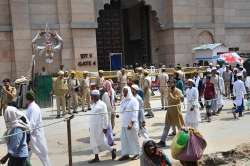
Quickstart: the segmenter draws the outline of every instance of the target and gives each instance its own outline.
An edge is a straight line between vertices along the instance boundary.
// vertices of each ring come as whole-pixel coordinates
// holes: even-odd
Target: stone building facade
[[[59,64],[64,64],[66,69],[71,69],[97,71],[98,67],[98,57],[102,50],[105,58],[108,51],[115,51],[119,42],[109,44],[113,45],[112,50],[106,44],[106,39],[113,35],[113,31],[110,33],[106,33],[104,28],[97,32],[101,25],[105,25],[105,19],[102,20],[106,12],[108,16],[111,20],[115,17],[110,9],[113,3],[120,3],[120,6],[113,9],[121,15],[119,20],[121,28],[120,39],[121,50],[124,54],[123,62],[126,64],[130,58],[136,56],[139,62],[141,59],[147,63],[173,65],[179,63],[184,65],[192,63],[193,59],[192,48],[200,44],[218,42],[223,43],[229,47],[238,47],[242,53],[250,53],[250,1],[246,0],[0,0],[0,78],[9,77],[14,78],[22,75],[26,75],[30,72],[32,49],[31,41],[37,31],[43,30],[47,22],[52,31],[55,30],[63,37],[64,43],[64,47],[60,55],[56,56],[54,65],[47,65],[41,56],[36,58],[36,70],[39,71],[43,65],[51,72],[57,71]],[[98,44],[97,41],[104,42],[102,49]],[[117,36],[119,31],[114,28]],[[111,21],[111,26],[116,23]],[[143,11],[138,14],[138,10]],[[99,14],[103,11],[103,16]],[[98,22],[98,17],[102,22]],[[105,32],[105,36],[100,34]],[[137,51],[138,47],[142,51]],[[104,36],[103,40],[100,36]],[[143,60],[142,56],[146,56]]]

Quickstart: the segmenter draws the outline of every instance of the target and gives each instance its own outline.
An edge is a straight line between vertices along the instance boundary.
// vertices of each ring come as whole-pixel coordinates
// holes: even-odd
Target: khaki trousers
[[[148,114],[153,116],[154,115],[151,109],[151,103],[150,105],[151,95],[151,90],[149,89],[145,91],[144,92],[144,108],[147,113],[148,111]]]
[[[65,96],[64,95],[62,96],[56,96],[57,111],[57,115],[60,116],[60,111],[61,113],[60,106],[62,109],[63,114],[66,114],[66,105]]]
[[[89,109],[90,107],[90,88],[86,88],[82,90],[82,109],[83,111],[85,106],[87,103]]]
[[[70,92],[70,105],[73,109],[74,112],[77,111],[78,103],[78,93],[73,91],[74,92]]]
[[[168,91],[167,87],[160,87],[161,101],[162,108],[166,107],[168,105],[167,96]]]
[[[224,83],[225,85],[225,92],[226,94],[225,93],[226,97],[230,97],[230,82],[226,82]]]

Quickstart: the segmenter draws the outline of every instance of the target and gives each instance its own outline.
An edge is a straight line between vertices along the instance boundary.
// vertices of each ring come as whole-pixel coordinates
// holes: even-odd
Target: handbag
[[[191,129],[190,131],[189,129],[189,138],[188,143],[186,147],[177,157],[178,160],[183,161],[198,161],[202,156],[205,149],[207,145],[207,144],[204,138],[197,132],[195,134],[195,131]]]
[[[180,132],[175,136],[173,141],[171,145],[171,154],[174,159],[177,159],[178,155],[185,148],[188,142],[189,137],[188,133],[184,132],[186,131],[182,131]]]

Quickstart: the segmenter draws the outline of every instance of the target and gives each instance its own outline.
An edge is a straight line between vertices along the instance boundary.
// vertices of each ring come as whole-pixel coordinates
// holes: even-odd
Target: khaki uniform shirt
[[[54,83],[53,90],[54,90],[54,94],[57,96],[64,96],[67,92],[68,91],[67,82],[63,79],[61,79],[57,78]]]

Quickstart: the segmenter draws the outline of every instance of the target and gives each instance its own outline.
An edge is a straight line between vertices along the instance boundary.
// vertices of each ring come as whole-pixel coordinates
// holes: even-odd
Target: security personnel
[[[169,78],[168,74],[166,72],[166,68],[164,67],[163,66],[162,71],[159,77],[160,85],[160,89],[161,99],[162,109],[166,109],[167,103],[167,99],[168,85],[167,85]]]
[[[59,71],[58,74],[58,76],[53,85],[53,93],[56,97],[57,109],[57,118],[60,118],[60,111],[61,113],[60,106],[62,109],[63,115],[67,114],[66,113],[66,105],[65,96],[68,90],[67,81],[64,80],[64,73],[63,71]]]
[[[73,113],[77,113],[78,101],[78,95],[80,91],[80,83],[78,79],[77,80],[75,71],[71,71],[71,73],[68,84],[70,99],[70,105],[73,109]]]
[[[128,80],[125,68],[122,68],[121,72],[118,77],[118,81],[120,90],[120,100],[122,97],[122,93],[123,89],[127,84],[127,80],[128,82],[127,78]]]
[[[85,112],[85,109],[84,108],[86,103],[88,106],[88,110],[91,110],[90,105],[90,80],[89,73],[88,71],[84,71],[83,74],[83,79],[81,81],[81,86],[82,102],[82,111]]]
[[[16,98],[16,88],[11,86],[10,83],[10,79],[6,78],[8,79],[4,79],[3,82],[2,92],[0,93],[2,93],[1,96],[1,104],[0,115],[1,117],[4,113],[8,103],[9,103],[15,100]]]
[[[149,71],[145,70],[144,73],[143,92],[144,90],[144,108],[146,112],[148,112],[145,116],[149,118],[155,117],[154,116],[154,115],[151,109],[150,98],[151,100],[151,77],[149,75]]]
[[[98,89],[102,88],[103,84],[105,80],[103,74],[104,76],[104,71],[103,70],[99,70],[98,72],[98,76],[96,78],[96,89]]]

